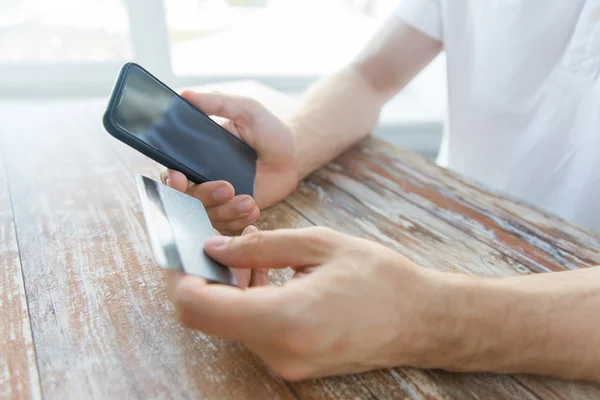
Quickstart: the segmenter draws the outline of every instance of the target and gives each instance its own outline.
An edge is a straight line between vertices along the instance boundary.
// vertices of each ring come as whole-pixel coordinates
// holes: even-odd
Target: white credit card
[[[178,270],[188,274],[201,277],[211,282],[233,285],[237,285],[236,279],[229,268],[211,259],[204,250],[204,243],[209,238],[215,236],[215,232],[204,207],[200,201],[190,196],[144,176],[135,174],[135,179],[148,234],[155,260],[159,266],[167,269]]]

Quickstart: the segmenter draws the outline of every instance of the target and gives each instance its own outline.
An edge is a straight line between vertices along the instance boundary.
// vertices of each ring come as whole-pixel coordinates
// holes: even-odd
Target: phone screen
[[[254,151],[203,113],[187,102],[158,80],[141,68],[130,65],[121,86],[121,92],[112,115],[112,121],[123,131],[141,141],[151,148],[208,180],[226,180],[234,186],[237,194],[254,194],[254,186],[256,163],[256,155]]]

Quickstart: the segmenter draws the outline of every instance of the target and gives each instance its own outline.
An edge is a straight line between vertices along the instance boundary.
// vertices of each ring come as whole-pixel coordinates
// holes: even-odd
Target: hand
[[[255,286],[260,286],[268,284],[268,269],[256,268],[251,269],[245,268],[242,269],[232,268],[232,272],[237,282],[239,287],[244,288]],[[249,225],[251,226],[246,227],[241,234],[242,236],[259,231],[255,226]],[[220,236],[219,232],[215,230],[215,233]]]
[[[429,329],[436,329],[435,323],[445,305],[435,294],[444,292],[439,289],[440,273],[425,270],[396,252],[375,243],[341,234],[324,228],[302,229],[252,233],[239,238],[217,237],[207,241],[205,249],[211,257],[234,268],[281,268],[290,266],[296,270],[294,278],[282,287],[269,286],[245,290],[219,285],[208,285],[200,278],[173,274],[168,279],[169,293],[183,325],[210,334],[239,340],[260,356],[273,370],[289,380],[295,380],[400,365],[426,366],[431,360],[422,358],[422,354],[436,354],[436,342],[427,335]]]
[[[202,93],[186,90],[180,94],[192,104],[207,114],[224,118],[223,127],[246,143],[256,151],[258,155],[255,191],[255,199],[247,195],[235,196],[232,185],[223,181],[214,181],[196,185],[189,183],[182,173],[170,170],[164,171],[160,180],[176,189],[185,192],[202,201],[215,228],[222,231],[237,232],[256,221],[260,214],[259,209],[268,207],[282,200],[294,190],[298,183],[298,176],[294,140],[291,130],[280,120],[259,103],[252,99],[218,93]]]

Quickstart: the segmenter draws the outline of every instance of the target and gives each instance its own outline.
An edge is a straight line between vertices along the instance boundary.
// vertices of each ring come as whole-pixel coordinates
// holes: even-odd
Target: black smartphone
[[[111,135],[166,167],[181,172],[193,183],[202,183],[207,181],[224,180],[230,182],[235,189],[236,195],[243,194],[254,196],[257,154],[253,149],[229,132],[208,116],[188,102],[138,64],[126,63],[122,68],[113,89],[103,120],[104,127]]]

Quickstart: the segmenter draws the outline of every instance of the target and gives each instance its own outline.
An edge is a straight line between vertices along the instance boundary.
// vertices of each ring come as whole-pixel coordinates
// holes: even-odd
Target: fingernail
[[[243,231],[241,235],[244,235],[258,231],[258,229],[252,225],[248,225]]]
[[[205,244],[205,248],[219,249],[220,248],[224,247],[231,239],[231,237],[225,236],[216,236],[206,240]]]
[[[168,187],[169,185],[170,178],[168,176],[165,180],[165,183]]]
[[[226,200],[229,196],[229,191],[227,187],[225,186],[219,186],[213,191],[213,195],[215,199],[215,200],[219,201]]]
[[[253,202],[249,199],[245,199],[238,202],[236,209],[237,207],[238,212],[242,213],[246,213],[251,211],[254,207]]]
[[[248,218],[249,220],[253,222],[258,219],[259,215],[259,210],[256,208],[250,215]]]

